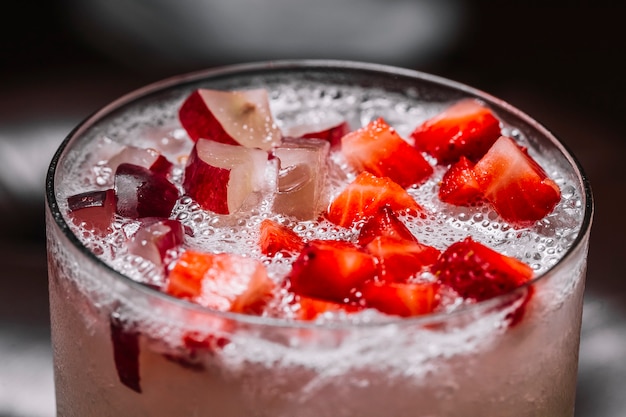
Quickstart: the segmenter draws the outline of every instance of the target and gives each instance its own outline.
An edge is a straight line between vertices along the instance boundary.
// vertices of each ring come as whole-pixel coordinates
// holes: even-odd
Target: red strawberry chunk
[[[405,224],[400,220],[392,209],[388,206],[382,206],[376,214],[364,223],[359,233],[358,242],[360,246],[365,246],[375,238],[379,236],[391,237],[404,240],[417,241],[415,237]]]
[[[291,290],[298,295],[312,297],[328,301],[343,302],[353,297],[355,291],[365,282],[374,278],[376,274],[376,267],[374,258],[353,244],[344,241],[322,240],[313,240],[306,245],[294,263],[289,277]]]
[[[478,301],[489,299],[512,291],[532,279],[533,271],[531,267],[517,259],[501,254],[469,237],[461,241],[452,244],[441,256],[433,268],[439,282],[452,288],[463,298]]]
[[[269,256],[273,256],[278,253],[288,256],[301,250],[304,245],[304,240],[291,229],[274,221],[269,219],[266,219],[261,222],[260,229],[259,245],[262,253]]]
[[[354,304],[349,304],[323,300],[304,296],[298,296],[296,316],[297,319],[306,321],[315,320],[319,316],[326,313],[353,313],[362,309],[359,306]]]
[[[421,244],[414,240],[408,240],[385,236],[378,236],[366,245],[366,250],[376,258],[377,262],[379,279],[385,281],[402,282],[433,265],[437,260],[440,254],[439,250],[431,246]]]
[[[265,268],[260,262],[240,256],[231,254],[216,254],[202,253],[189,250],[184,252],[169,274],[166,292],[176,297],[189,300],[209,308],[224,311],[258,314],[267,301],[272,292],[273,282],[268,278]]]
[[[414,213],[422,212],[422,208],[418,204],[402,187],[387,177],[377,177],[367,172],[363,172],[336,197],[331,203],[326,214],[327,219],[338,226],[349,227],[355,222],[366,219],[374,215],[384,206],[388,206],[395,211],[405,210]]]
[[[438,305],[440,300],[439,291],[440,284],[427,282],[419,283],[401,283],[379,282],[372,281],[364,284],[361,290],[363,299],[366,306],[375,308],[384,313],[399,316],[406,317],[422,315],[432,313]]]
[[[426,121],[415,129],[411,134],[416,148],[431,155],[436,158],[439,164],[449,164],[458,161],[461,156],[465,156],[472,161],[476,161],[482,157],[501,134],[500,122],[486,106],[474,99],[464,99],[453,105],[438,115]]]
[[[389,177],[403,188],[423,181],[433,173],[433,169],[420,152],[402,139],[397,132],[386,123],[383,119],[379,118],[362,128],[347,134],[342,139],[341,150],[348,162],[358,171],[367,171],[379,177]]]
[[[560,190],[557,184],[549,178],[543,169],[521,148],[510,138],[502,136],[498,140],[475,166],[474,171],[476,179],[485,197],[502,218],[510,222],[537,221],[551,212],[560,200]]]
[[[452,165],[444,175],[440,187],[438,195],[441,201],[451,204],[461,206],[465,206],[473,204],[480,200],[482,196],[482,192],[473,170],[474,164],[462,155],[458,162]]]

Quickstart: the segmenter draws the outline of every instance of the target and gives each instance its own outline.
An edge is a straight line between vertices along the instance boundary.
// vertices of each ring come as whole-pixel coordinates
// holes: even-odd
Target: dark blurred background
[[[626,281],[621,263],[626,258],[625,179],[621,157],[626,154],[625,127],[626,96],[625,63],[626,7],[619,2],[570,1],[559,6],[546,2],[495,2],[483,0],[235,0],[53,0],[7,3],[0,26],[0,266],[0,417],[53,417],[54,403],[49,332],[43,210],[43,184],[47,163],[66,134],[83,118],[115,98],[145,84],[172,75],[219,65],[282,58],[329,58],[371,61],[417,69],[461,81],[504,99],[544,123],[576,154],[591,180],[596,203],[585,306],[576,417],[625,417],[626,411]]]

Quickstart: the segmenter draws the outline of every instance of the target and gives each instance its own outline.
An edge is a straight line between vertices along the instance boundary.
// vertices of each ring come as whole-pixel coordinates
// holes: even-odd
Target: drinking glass
[[[584,283],[593,205],[589,183],[574,157],[551,132],[520,110],[482,91],[439,77],[405,69],[372,64],[337,61],[279,61],[218,68],[171,78],[132,92],[94,113],[69,134],[52,160],[46,183],[46,213],[51,321],[58,417],[113,416],[325,417],[530,416],[573,417]],[[72,180],[74,172],[87,169],[93,142],[104,136],[126,143],[153,132],[180,132],[175,109],[198,87],[224,90],[268,88],[272,100],[279,98],[295,105],[358,106],[357,119],[382,113],[392,119],[398,110],[423,119],[422,104],[450,103],[470,96],[482,100],[496,113],[511,135],[524,138],[531,153],[542,155],[549,164],[547,171],[563,183],[564,216],[576,223],[565,229],[559,228],[560,217],[540,222],[532,239],[522,230],[497,230],[504,244],[534,244],[538,251],[524,261],[548,265],[531,283],[507,294],[445,313],[412,318],[365,321],[293,322],[279,319],[214,311],[172,297],[137,281],[101,260],[100,253],[110,248],[90,244],[76,234],[67,217],[65,199],[82,188]],[[510,323],[523,308],[523,318]]]

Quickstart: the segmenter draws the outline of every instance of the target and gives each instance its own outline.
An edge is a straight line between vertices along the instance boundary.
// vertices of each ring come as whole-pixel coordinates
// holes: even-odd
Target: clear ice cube
[[[309,138],[305,139],[285,138],[282,144],[274,150],[274,155],[280,160],[280,168],[278,178],[278,191],[275,197],[273,209],[277,213],[298,218],[300,220],[307,220],[314,219],[319,213],[325,201],[324,194],[324,181],[327,169],[326,164],[329,151],[329,142],[322,140]]]

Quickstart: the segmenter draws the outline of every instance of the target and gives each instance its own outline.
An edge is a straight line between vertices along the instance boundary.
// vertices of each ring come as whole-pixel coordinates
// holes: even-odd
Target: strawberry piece
[[[385,281],[402,282],[415,275],[421,271],[435,264],[441,252],[434,247],[422,244],[412,239],[410,240],[387,236],[378,236],[366,245],[366,250],[376,258],[377,262],[379,279]]]
[[[500,123],[491,110],[475,99],[464,99],[453,105],[438,115],[426,121],[415,129],[411,134],[416,148],[431,155],[436,158],[439,164],[449,164],[458,161],[460,157],[464,156],[474,162],[482,157],[501,134]]]
[[[453,244],[445,250],[433,268],[440,282],[452,288],[463,298],[478,301],[489,299],[512,291],[532,279],[533,271],[531,267],[515,258],[509,257],[475,241],[469,237]]]
[[[356,312],[362,309],[362,308],[354,304],[349,304],[323,300],[299,295],[297,303],[298,308],[296,312],[296,318],[300,320],[310,321],[325,313],[338,313],[343,312],[348,314]]]
[[[69,208],[69,214],[73,222],[78,226],[82,226],[101,236],[104,236],[112,232],[111,226],[114,220],[116,205],[115,193],[113,189],[109,189],[102,191],[91,191],[71,196],[67,200]]]
[[[404,223],[400,220],[392,209],[388,206],[382,206],[377,213],[371,217],[363,224],[358,237],[358,242],[360,246],[365,246],[375,238],[379,236],[392,237],[417,242],[416,238]]]
[[[183,253],[170,272],[166,288],[166,292],[176,297],[186,299],[215,310],[255,314],[259,313],[267,301],[273,289],[273,283],[268,277],[264,266],[258,261],[231,254],[217,254],[201,253],[189,250]]]
[[[458,206],[467,206],[479,201],[483,195],[473,170],[474,164],[462,155],[457,163],[452,165],[444,175],[442,179],[438,194],[441,201]]]
[[[375,308],[383,313],[405,317],[422,315],[432,313],[439,303],[439,284],[430,282],[416,283],[402,283],[380,282],[372,281],[364,284],[361,289],[363,299],[366,306]]]
[[[476,179],[485,197],[502,218],[510,222],[537,221],[551,212],[560,200],[560,190],[557,184],[549,178],[543,169],[521,148],[510,138],[502,136],[475,166],[474,171]]]
[[[267,90],[261,89],[242,91],[223,91],[200,89],[192,93],[184,102],[179,110],[179,120],[193,141],[196,141],[201,138],[232,145],[240,145],[250,148],[259,148],[267,151],[280,142],[282,135],[279,129],[274,123],[270,108]]]
[[[387,177],[377,177],[367,172],[363,172],[356,177],[330,204],[326,214],[327,219],[338,226],[349,227],[355,222],[366,219],[374,215],[384,206],[388,206],[395,211],[405,210],[412,213],[417,213],[423,210],[408,193],[400,186]]]
[[[348,134],[341,139],[341,150],[349,164],[353,166],[357,171],[366,171],[380,177],[388,177],[401,186],[405,187],[422,182],[433,173],[433,169],[418,150],[403,140],[396,131],[387,124],[381,117],[362,128]]]
[[[304,240],[292,230],[287,227],[269,219],[266,219],[261,222],[260,229],[259,245],[262,253],[268,256],[273,256],[278,253],[288,256],[301,251],[304,246]]]
[[[299,256],[293,264],[289,277],[291,290],[298,295],[312,297],[328,301],[343,302],[351,298],[355,290],[365,282],[374,278],[376,274],[376,267],[374,258],[353,244],[345,241],[321,240],[315,240],[306,244]]]
[[[330,143],[330,149],[335,149],[341,146],[341,141],[342,137],[349,133],[350,129],[349,123],[345,121],[320,131],[311,132],[305,133],[300,136],[303,138],[313,138],[322,139]]]

